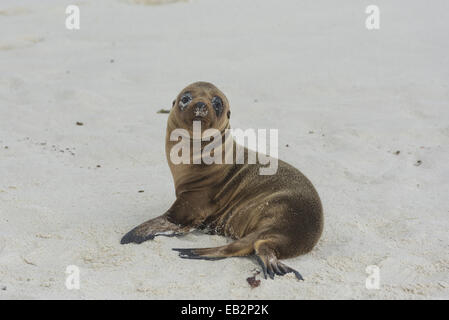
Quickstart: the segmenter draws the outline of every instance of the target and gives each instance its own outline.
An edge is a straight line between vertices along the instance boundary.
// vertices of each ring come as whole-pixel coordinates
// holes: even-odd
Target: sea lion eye
[[[212,105],[214,109],[217,116],[218,117],[220,116],[223,111],[223,103],[220,97],[214,96],[212,100]]]
[[[181,100],[183,104],[187,104],[188,103],[190,99],[186,96],[184,96]]]
[[[183,111],[192,100],[192,96],[191,94],[187,92],[181,98],[179,104],[180,109]]]

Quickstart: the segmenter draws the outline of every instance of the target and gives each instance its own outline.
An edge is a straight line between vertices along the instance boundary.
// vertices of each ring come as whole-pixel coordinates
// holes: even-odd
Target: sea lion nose
[[[208,113],[207,105],[205,103],[201,102],[197,102],[194,107],[194,112],[195,116],[203,116],[203,117],[207,115]]]

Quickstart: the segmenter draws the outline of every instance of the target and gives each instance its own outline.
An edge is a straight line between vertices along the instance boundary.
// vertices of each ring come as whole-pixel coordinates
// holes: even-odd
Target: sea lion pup
[[[177,199],[167,212],[138,226],[129,232],[122,238],[121,243],[140,243],[159,235],[170,236],[182,235],[196,229],[208,229],[215,233],[233,238],[235,241],[227,245],[211,248],[172,249],[179,252],[181,258],[213,260],[254,254],[262,269],[264,277],[294,273],[298,279],[302,280],[301,274],[278,260],[291,258],[308,252],[314,247],[321,235],[323,227],[322,205],[319,196],[311,183],[300,171],[279,159],[277,173],[270,175],[259,175],[259,169],[264,166],[258,163],[252,164],[225,163],[199,164],[193,163],[193,148],[190,148],[190,163],[174,164],[170,156],[172,149],[178,142],[170,139],[173,130],[180,128],[191,134],[193,130],[193,121],[201,121],[201,131],[211,128],[218,129],[224,139],[222,145],[231,144],[235,157],[237,145],[232,137],[223,133],[229,128],[230,109],[226,96],[212,84],[205,82],[197,82],[188,86],[179,94],[174,102],[168,120],[166,136],[166,154],[174,181]],[[246,160],[252,151],[244,148]],[[202,150],[206,143],[200,141]],[[189,144],[195,142],[190,138]]]

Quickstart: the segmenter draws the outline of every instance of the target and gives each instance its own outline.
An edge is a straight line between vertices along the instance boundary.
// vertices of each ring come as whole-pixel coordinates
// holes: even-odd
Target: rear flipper
[[[288,239],[274,235],[272,235],[265,238],[266,239],[257,240],[254,245],[257,262],[261,265],[263,273],[265,279],[267,278],[267,274],[272,279],[274,279],[274,275],[282,276],[288,273],[294,273],[298,280],[304,280],[299,272],[286,265],[278,260],[278,255],[275,254],[283,250],[281,249],[291,245],[288,241]]]
[[[213,260],[217,260],[224,259],[227,257],[223,256],[209,256],[206,254],[201,254],[201,252],[205,252],[205,250],[218,249],[216,248],[196,248],[198,249],[192,248],[175,248],[171,249],[179,252],[179,257],[187,259],[192,259]]]
[[[181,258],[189,259],[218,260],[230,257],[247,256],[255,253],[256,258],[261,267],[265,280],[267,277],[267,273],[272,280],[275,274],[281,276],[292,272],[298,280],[304,280],[300,273],[279,261],[274,252],[268,247],[271,243],[265,240],[255,240],[256,237],[252,235],[248,235],[248,236],[232,243],[224,246],[212,248],[174,248],[173,250],[178,251]]]
[[[256,234],[251,234],[245,237],[227,245],[218,247],[210,248],[175,248],[172,250],[178,251],[181,258],[192,259],[215,260],[223,259],[228,257],[245,256],[249,255],[254,252],[253,243],[256,238]]]
[[[272,279],[274,279],[274,274],[282,276],[288,273],[294,273],[294,274],[298,280],[304,280],[299,272],[286,265],[278,260],[274,254],[269,255],[263,254],[255,254],[256,258],[262,269],[263,273],[265,279],[267,279],[267,274]]]

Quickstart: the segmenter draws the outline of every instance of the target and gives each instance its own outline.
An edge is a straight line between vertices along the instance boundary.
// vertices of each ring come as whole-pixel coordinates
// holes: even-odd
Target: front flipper
[[[262,269],[263,274],[265,279],[267,279],[267,274],[272,279],[274,279],[274,275],[282,276],[288,273],[294,273],[297,279],[305,281],[299,272],[286,265],[278,260],[274,254],[267,255],[257,254],[255,256]]]
[[[148,240],[153,240],[157,236],[167,236],[169,237],[181,235],[189,232],[194,228],[178,225],[167,220],[167,216],[163,215],[156,218],[150,220],[141,224],[130,231],[121,239],[121,244],[134,243],[140,244],[141,243]]]

